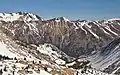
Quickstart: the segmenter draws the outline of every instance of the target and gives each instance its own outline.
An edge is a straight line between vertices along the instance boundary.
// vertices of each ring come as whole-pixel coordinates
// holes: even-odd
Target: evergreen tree
[[[12,75],[15,75],[15,71],[11,72],[14,74]]]
[[[39,64],[41,64],[41,61],[39,61]]]
[[[5,65],[4,69],[5,73],[7,71],[6,67]]]
[[[2,68],[0,71],[0,75],[4,74],[3,73]]]
[[[23,59],[26,60],[26,58]]]
[[[79,75],[79,72],[77,71],[76,75]]]
[[[17,60],[16,56],[14,59],[15,60]]]
[[[35,64],[35,63],[33,59],[32,63]]]
[[[44,70],[47,71],[47,67],[44,67]]]

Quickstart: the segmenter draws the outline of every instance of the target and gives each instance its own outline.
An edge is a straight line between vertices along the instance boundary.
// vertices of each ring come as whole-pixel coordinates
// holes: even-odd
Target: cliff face
[[[119,37],[120,33],[119,28],[120,30],[120,20],[118,19],[112,19],[100,21],[89,21],[83,20],[71,21],[67,19],[64,17],[55,18],[48,20],[43,20],[37,15],[29,13],[24,13],[21,12],[17,13],[1,13],[0,16],[0,27],[4,33],[5,33],[9,36],[14,40],[18,40],[27,44],[34,44],[38,45],[42,43],[49,43],[54,45],[67,54],[71,56],[75,56],[76,57],[85,54],[90,54],[95,50],[97,50],[106,45],[112,40],[113,40],[118,37]]]
[[[48,42],[53,44],[57,46],[60,49],[65,51],[63,52],[65,52],[70,55],[78,56],[84,54],[90,54],[92,51],[97,50],[106,45],[111,41],[116,38],[119,37],[120,33],[119,32],[120,27],[119,26],[119,22],[120,24],[119,20],[115,19],[117,20],[100,21],[72,21],[74,22],[70,21],[66,21],[61,19],[58,21],[59,20],[55,20],[51,19],[53,20],[48,20],[46,24],[44,24],[44,28],[45,27],[47,31],[45,31],[47,33],[45,37],[45,42]],[[42,31],[46,30],[42,28],[44,30]]]

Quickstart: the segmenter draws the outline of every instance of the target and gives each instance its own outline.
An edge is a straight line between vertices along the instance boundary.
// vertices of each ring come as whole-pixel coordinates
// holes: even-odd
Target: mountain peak
[[[13,21],[17,20],[28,21],[37,21],[42,19],[37,15],[32,13],[24,12],[18,12],[16,13],[0,13],[0,20],[3,21],[7,22],[10,21],[10,22]]]
[[[114,21],[120,21],[120,18],[114,18],[106,20],[105,21],[104,23],[108,23]]]
[[[75,21],[79,22],[88,22],[88,20],[84,20],[79,19]]]
[[[68,22],[70,22],[70,20],[65,17],[56,17],[58,18],[49,19],[57,22],[63,21]]]
[[[58,17],[58,18],[67,22],[67,21],[71,21],[65,17]]]

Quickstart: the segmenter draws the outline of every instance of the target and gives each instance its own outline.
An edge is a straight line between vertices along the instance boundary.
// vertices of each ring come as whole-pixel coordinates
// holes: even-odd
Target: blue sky
[[[62,16],[66,17],[70,19],[88,19],[93,20],[98,19],[96,20],[101,19],[105,19],[117,17],[120,17],[120,0],[0,0],[0,12],[14,12],[23,11],[36,13],[43,17],[44,18],[48,19],[46,18],[58,17]]]

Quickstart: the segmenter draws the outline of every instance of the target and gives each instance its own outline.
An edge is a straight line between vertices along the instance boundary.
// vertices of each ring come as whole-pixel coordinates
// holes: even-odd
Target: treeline
[[[0,55],[0,60],[11,60],[14,59],[7,56],[4,56]]]

